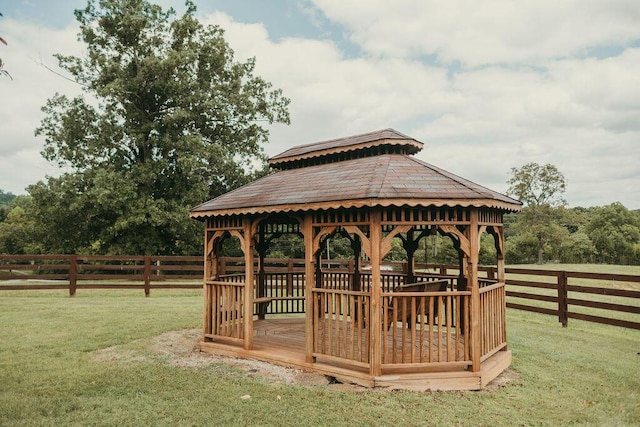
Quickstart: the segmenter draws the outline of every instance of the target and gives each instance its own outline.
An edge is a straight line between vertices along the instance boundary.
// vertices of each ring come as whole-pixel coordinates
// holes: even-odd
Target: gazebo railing
[[[255,286],[254,298],[265,297],[272,301],[266,309],[266,314],[301,314],[306,311],[305,302],[305,273],[298,271],[279,271],[277,272],[266,272],[265,277],[264,289],[260,293]],[[343,290],[352,290],[354,273],[344,270],[332,271],[323,271],[321,281],[322,289]],[[384,272],[381,276],[381,284],[383,292],[389,292],[404,284],[405,276],[399,272]],[[453,289],[457,279],[453,276],[429,274],[429,275],[422,274],[414,276],[415,282],[422,282],[441,279],[445,278],[450,281],[448,288]],[[360,291],[369,291],[371,272],[362,271],[360,275]],[[244,281],[244,275],[231,274],[220,277],[226,281]],[[257,282],[258,278],[256,271],[253,276]]]
[[[492,355],[506,346],[506,300],[506,290],[505,283],[499,282],[479,288],[480,295],[481,329],[481,360],[484,360]]]
[[[383,310],[382,323],[383,345],[382,358],[383,368],[393,368],[405,364],[411,364],[414,370],[417,364],[424,364],[432,367],[438,364],[458,365],[462,368],[471,364],[469,330],[469,304],[471,291],[446,291],[444,292],[386,292],[382,294],[382,306]]]
[[[383,371],[391,371],[407,367],[429,370],[441,365],[466,367],[471,364],[469,327],[470,323],[470,291],[455,291],[455,277],[445,277],[449,281],[446,292],[394,292],[383,288],[381,306],[381,350]],[[336,288],[313,288],[314,314],[314,356],[318,358],[333,359],[365,369],[370,361],[370,297],[368,289],[360,291],[348,290],[352,275],[327,275],[322,284],[336,283]],[[244,339],[243,320],[244,288],[245,277],[241,274],[220,276],[218,281],[206,281],[205,337],[210,339],[223,338],[240,342]],[[505,284],[483,280],[480,288],[481,360],[485,360],[506,346]],[[266,275],[266,297],[272,299],[267,314],[305,312],[304,285],[304,273],[275,272]],[[436,280],[439,276],[415,277],[418,282]],[[395,275],[385,275],[392,278],[385,282],[389,286],[396,283]]]
[[[209,280],[205,282],[205,303],[204,336],[209,339],[222,338],[233,340],[242,341],[244,337],[243,326],[243,312],[245,287],[244,276],[234,275],[224,277],[219,281]],[[238,280],[240,277],[242,281]]]
[[[340,359],[362,367],[368,366],[369,360],[369,344],[370,340],[366,320],[369,316],[370,302],[370,297],[367,292],[325,289],[313,289],[314,309],[314,357],[328,359]]]

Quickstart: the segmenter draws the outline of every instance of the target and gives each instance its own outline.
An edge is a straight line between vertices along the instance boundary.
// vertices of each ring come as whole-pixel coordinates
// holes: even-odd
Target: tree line
[[[188,211],[196,205],[238,187],[268,172],[263,147],[268,140],[267,123],[289,123],[288,100],[279,89],[254,74],[255,59],[237,62],[220,26],[204,26],[195,18],[196,6],[188,0],[183,16],[144,0],[115,0],[107,2],[90,0],[85,8],[74,11],[80,28],[79,38],[87,45],[84,57],[56,55],[60,69],[81,86],[83,94],[72,99],[56,92],[42,108],[44,117],[34,134],[44,138],[43,157],[69,171],[28,186],[26,195],[15,196],[0,189],[0,253],[19,254],[81,253],[85,254],[194,255],[202,252],[202,224],[189,219]],[[521,213],[505,215],[506,257],[508,263],[551,262],[640,264],[640,211],[631,211],[618,202],[603,207],[569,208],[561,197],[567,187],[563,176],[554,166],[531,163],[512,170],[508,193],[525,203]],[[457,253],[447,239],[436,235],[423,238],[415,258],[422,262],[457,262]],[[269,256],[302,257],[304,253],[299,236],[283,236],[273,242]],[[328,244],[326,258],[348,258],[353,255],[348,240],[335,235]],[[481,240],[481,261],[493,264],[495,257],[492,239]],[[401,261],[406,256],[398,240],[387,259]],[[232,256],[240,251],[230,238],[225,249]]]
[[[505,215],[505,243],[506,261],[510,264],[528,264],[548,262],[573,263],[596,263],[640,265],[640,211],[627,209],[623,204],[616,202],[605,206],[585,207],[547,206],[525,206],[522,212]],[[87,238],[80,233],[70,233],[73,223],[67,228],[56,230],[58,221],[49,221],[36,215],[35,200],[31,195],[16,196],[0,190],[0,253],[18,254],[65,253],[112,254],[137,254],[142,252],[120,251],[120,244],[107,250],[97,245],[87,246]],[[458,254],[448,238],[432,234],[422,239],[415,254],[416,262],[457,264]],[[178,219],[184,229],[192,227],[196,230],[189,236],[177,236],[167,237],[168,242],[173,239],[174,244],[171,250],[162,250],[158,245],[157,255],[201,255],[202,230],[199,223],[189,219],[186,212]],[[285,235],[273,241],[268,253],[269,257],[304,257],[304,247],[301,237],[294,235]],[[331,238],[323,257],[330,259],[348,259],[354,256],[348,239],[336,235]],[[495,261],[495,250],[492,236],[482,235],[480,249],[480,262],[492,265]],[[405,261],[406,256],[400,241],[394,238],[393,247],[386,259],[390,261]],[[232,238],[225,242],[225,254],[231,256],[241,256],[241,251]],[[138,233],[129,237],[131,247],[135,247]],[[50,209],[51,215],[58,215],[59,205]],[[61,212],[64,217],[69,218],[69,212]],[[104,219],[97,222],[96,226],[103,224]],[[44,240],[43,233],[50,233]]]

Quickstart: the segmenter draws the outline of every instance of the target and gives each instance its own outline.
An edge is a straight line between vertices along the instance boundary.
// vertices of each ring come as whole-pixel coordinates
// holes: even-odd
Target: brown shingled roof
[[[382,130],[343,138],[335,139],[309,144],[294,147],[269,159],[269,165],[276,166],[285,163],[303,160],[311,158],[336,155],[336,154],[383,146],[401,146],[405,147],[408,154],[414,154],[420,151],[424,144],[391,128]]]
[[[521,205],[518,201],[445,171],[408,155],[387,154],[276,172],[200,205],[191,211],[192,218],[212,215],[265,213],[283,211],[299,211],[345,207],[408,205],[406,206],[483,206],[500,208],[509,211],[519,210]]]

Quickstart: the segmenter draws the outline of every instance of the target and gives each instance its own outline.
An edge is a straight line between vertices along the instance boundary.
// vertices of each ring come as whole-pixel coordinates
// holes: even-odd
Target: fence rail
[[[107,256],[67,255],[0,255],[0,290],[33,290],[68,289],[70,296],[75,296],[77,289],[144,289],[145,296],[149,296],[151,289],[202,288],[202,258],[197,256]]]
[[[99,256],[77,255],[0,255],[0,290],[38,290],[56,289],[67,290],[72,297],[78,289],[132,289],[143,290],[148,297],[152,289],[202,288],[203,262],[200,256]],[[556,316],[561,324],[566,327],[570,318],[640,330],[640,275],[594,273],[524,268],[506,268],[506,305],[510,308]],[[304,262],[300,259],[267,259],[267,292],[283,300],[272,305],[272,310],[296,313],[304,312]],[[424,276],[450,279],[452,288],[459,274],[457,266],[434,264],[416,264],[416,271],[422,271]],[[354,272],[354,261],[323,261],[323,270],[331,270],[332,283],[352,280]],[[388,292],[401,281],[407,265],[402,263],[388,263],[389,271],[383,271],[383,292]],[[243,258],[221,258],[220,274],[244,281],[243,276],[237,274],[244,272]],[[495,280],[497,275],[496,267],[480,267],[480,280]],[[370,273],[365,268],[359,274],[362,291],[368,291]]]

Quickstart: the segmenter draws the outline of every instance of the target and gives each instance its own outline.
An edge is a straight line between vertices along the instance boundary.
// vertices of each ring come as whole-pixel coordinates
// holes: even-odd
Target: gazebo
[[[273,173],[191,209],[191,217],[204,221],[204,312],[201,350],[217,354],[261,360],[323,374],[363,386],[419,390],[462,390],[481,389],[509,366],[512,358],[506,340],[503,214],[520,210],[521,203],[413,157],[424,144],[391,128],[370,133],[294,147],[268,160]],[[450,239],[459,256],[459,274],[445,275],[415,270],[414,255],[422,238],[437,233]],[[302,273],[282,275],[266,273],[265,258],[270,242],[290,232],[303,238],[305,255]],[[322,262],[321,254],[328,238],[338,234],[350,240],[355,266],[349,273],[336,273]],[[222,243],[226,238],[238,238],[244,257],[242,274],[226,274],[220,267]],[[480,237],[484,233],[494,237],[496,252],[497,278],[480,278],[478,272]],[[381,268],[386,254],[391,250],[393,239],[400,239],[406,254],[406,268],[401,272],[389,272]]]

